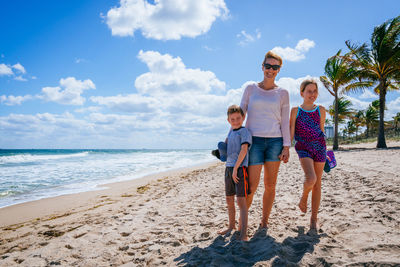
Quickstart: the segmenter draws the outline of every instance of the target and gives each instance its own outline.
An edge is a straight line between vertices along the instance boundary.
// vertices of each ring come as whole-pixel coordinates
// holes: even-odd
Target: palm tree
[[[379,126],[377,144],[377,148],[387,148],[384,131],[384,115],[386,96],[387,90],[398,90],[400,82],[400,15],[374,28],[371,38],[371,44],[370,48],[367,44],[359,45],[352,44],[350,41],[346,41],[346,45],[350,50],[351,54],[350,65],[358,70],[358,74],[361,80],[370,83],[370,86],[374,86],[374,90],[379,96],[380,103],[379,110]]]
[[[364,122],[364,111],[362,110],[360,110],[356,112],[353,118],[354,124],[356,128],[356,139],[358,135],[358,131],[359,127],[365,126],[364,125],[363,120]]]
[[[350,118],[354,113],[353,109],[351,108],[352,104],[350,100],[346,99],[343,97],[339,97],[336,99],[338,100],[333,102],[333,104],[329,106],[328,113],[337,120],[337,126],[334,127],[335,133],[336,134],[339,124],[341,124],[345,122],[345,120]],[[347,131],[343,131],[343,133],[347,133]]]
[[[343,97],[339,97],[337,103],[335,100],[333,104],[334,105],[329,106],[328,113],[333,117],[337,112],[337,117],[339,125],[340,124],[345,122],[345,120],[350,118],[354,115],[354,111],[351,107],[352,105],[351,101]],[[337,105],[337,111],[335,110]]]
[[[399,132],[399,128],[398,128],[400,121],[400,112],[398,112],[394,117],[393,115],[393,120],[394,134],[397,136]]]
[[[366,136],[368,139],[371,128],[377,125],[378,123],[379,114],[379,110],[372,105],[374,104],[370,104],[368,108],[365,110],[364,121],[364,122],[366,126]]]
[[[339,50],[335,56],[329,57],[325,65],[325,76],[320,76],[320,80],[331,95],[335,97],[334,104],[333,113],[329,113],[333,117],[334,123],[334,131],[333,150],[338,150],[338,140],[339,110],[339,96],[342,92],[351,90],[353,88],[358,88],[359,85],[358,82],[354,82],[357,72],[355,68],[348,64],[347,56],[341,56],[341,50]]]
[[[357,128],[355,124],[355,122],[352,118],[351,120],[347,121],[347,124],[346,129],[349,136],[350,137],[356,132]]]
[[[397,134],[398,129],[398,125],[400,122],[400,112],[398,112],[393,118],[394,128],[395,126],[395,131]]]

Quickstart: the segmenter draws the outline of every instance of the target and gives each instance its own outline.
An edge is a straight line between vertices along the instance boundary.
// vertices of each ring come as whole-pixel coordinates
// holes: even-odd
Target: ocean
[[[130,150],[100,149],[48,149],[16,150],[0,149],[0,208],[29,201],[66,194],[102,189],[101,185],[121,181],[136,179],[147,175],[180,168],[193,166],[215,160],[208,150],[191,150],[187,149],[173,150],[134,149]]]

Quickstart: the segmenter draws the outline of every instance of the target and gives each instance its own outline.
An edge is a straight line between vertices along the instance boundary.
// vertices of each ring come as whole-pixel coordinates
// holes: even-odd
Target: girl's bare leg
[[[236,228],[235,225],[235,208],[234,197],[236,196],[226,196],[227,207],[228,211],[229,223],[228,227],[226,230],[222,230],[218,232],[218,234],[223,235],[224,235],[230,232],[234,229]]]
[[[307,206],[308,196],[310,192],[313,188],[317,180],[317,176],[315,171],[314,168],[314,163],[313,159],[307,157],[305,158],[300,158],[300,162],[303,170],[305,174],[305,180],[303,186],[303,191],[302,196],[298,205],[300,209],[304,214],[307,210]],[[323,166],[322,169],[323,171]]]
[[[275,196],[275,191],[277,178],[279,170],[280,162],[281,161],[277,161],[275,162],[265,162],[264,167],[264,183],[265,189],[263,197],[263,212],[262,216],[261,225],[259,225],[263,228],[267,227],[270,214],[273,204]]]
[[[323,171],[323,170],[325,163],[323,162],[314,162],[314,167],[316,175],[316,181],[312,189],[312,203],[311,208],[312,206],[312,212],[310,222],[310,229],[317,229],[317,217],[320,204],[321,196],[321,182]]]

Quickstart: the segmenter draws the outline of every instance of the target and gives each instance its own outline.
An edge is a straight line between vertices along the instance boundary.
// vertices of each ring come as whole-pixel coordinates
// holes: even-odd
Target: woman
[[[264,77],[262,82],[248,85],[243,94],[240,106],[247,115],[246,127],[253,134],[252,145],[249,152],[249,166],[248,170],[249,174],[250,194],[248,195],[247,202],[248,207],[250,207],[255,193],[259,183],[262,168],[264,165],[264,183],[265,189],[263,197],[263,213],[260,227],[267,228],[269,216],[274,202],[277,177],[281,160],[286,163],[289,159],[289,149],[291,144],[290,135],[289,112],[290,114],[289,96],[288,91],[275,85],[275,78],[279,72],[282,65],[282,58],[270,51],[265,56],[262,66]]]

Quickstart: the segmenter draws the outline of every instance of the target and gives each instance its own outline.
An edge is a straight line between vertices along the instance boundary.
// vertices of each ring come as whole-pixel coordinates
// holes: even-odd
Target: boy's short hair
[[[263,63],[264,64],[268,58],[271,58],[276,60],[279,61],[279,65],[282,65],[282,61],[283,62],[281,57],[275,53],[271,51],[268,51],[265,56]]]
[[[227,116],[230,117],[228,116],[234,113],[240,113],[243,117],[244,115],[244,113],[240,106],[236,105],[233,105],[229,106],[227,112]]]
[[[317,90],[318,91],[319,91],[318,89],[318,85],[316,80],[314,79],[307,79],[303,81],[300,86],[300,92],[304,92],[305,88],[310,84],[314,84],[316,86]]]

